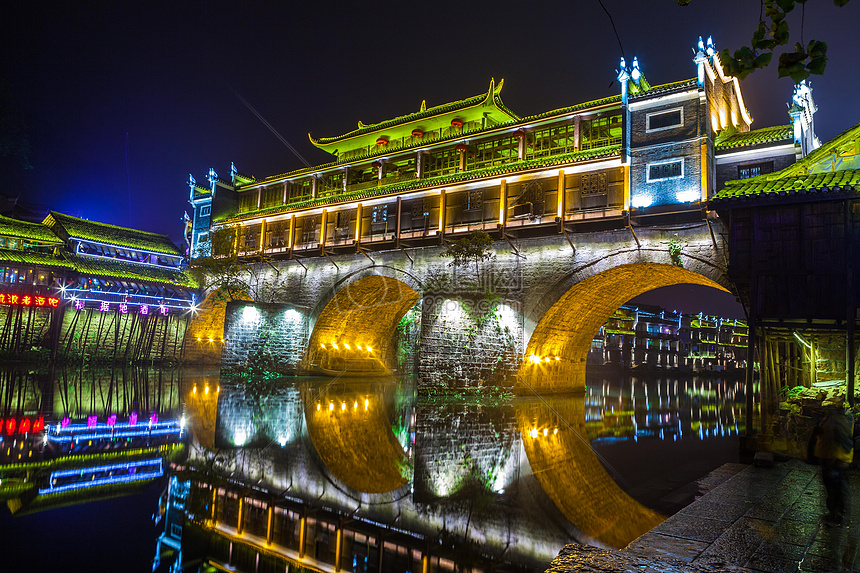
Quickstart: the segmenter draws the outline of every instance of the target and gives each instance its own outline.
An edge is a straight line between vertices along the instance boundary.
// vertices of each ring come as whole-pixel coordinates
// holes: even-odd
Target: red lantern
[[[39,415],[33,422],[32,427],[32,431],[35,433],[39,433],[44,431],[44,417]]]
[[[14,434],[16,425],[16,420],[13,418],[11,418],[6,421],[6,431],[7,435],[10,435]]]
[[[29,418],[23,418],[19,427],[18,433],[23,434],[25,434],[29,432],[31,427],[31,423]]]
[[[424,134],[423,130],[419,129],[414,129],[412,132],[412,137],[418,138],[422,138]]]
[[[524,131],[522,129],[518,129],[512,134],[514,138],[522,139],[525,135]]]
[[[378,161],[374,161],[371,165],[373,169],[378,169],[380,168],[382,164]]]
[[[451,121],[451,126],[457,128],[462,128],[464,124],[463,120],[458,118],[456,118]]]
[[[457,152],[465,152],[467,149],[467,145],[463,143],[459,143],[455,148]]]
[[[388,139],[383,137],[381,137],[377,139],[376,144],[382,146],[387,145],[388,143]]]

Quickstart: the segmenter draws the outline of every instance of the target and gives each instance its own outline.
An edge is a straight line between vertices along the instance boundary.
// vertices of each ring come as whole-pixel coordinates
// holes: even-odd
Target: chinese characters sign
[[[35,296],[6,293],[0,293],[0,304],[43,307],[58,307],[59,303],[59,299],[54,297]]]

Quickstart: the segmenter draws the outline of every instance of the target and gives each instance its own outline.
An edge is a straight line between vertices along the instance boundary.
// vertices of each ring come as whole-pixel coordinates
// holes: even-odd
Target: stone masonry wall
[[[296,373],[305,351],[309,332],[307,316],[294,308],[279,304],[269,304],[235,301],[227,304],[225,313],[224,344],[222,355],[222,371],[233,372],[273,372],[285,374]]]

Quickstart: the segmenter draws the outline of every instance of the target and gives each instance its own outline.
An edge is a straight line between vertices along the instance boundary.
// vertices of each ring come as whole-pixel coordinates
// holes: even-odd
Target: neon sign
[[[22,306],[51,307],[58,307],[59,303],[59,299],[55,297],[34,296],[28,295],[21,295],[9,293],[0,293],[0,304],[18,305]]]
[[[28,433],[40,433],[44,431],[45,427],[43,416],[39,416],[31,420],[29,417],[24,417],[19,420],[13,417],[4,421],[0,419],[0,434],[4,429],[7,436],[27,434]]]

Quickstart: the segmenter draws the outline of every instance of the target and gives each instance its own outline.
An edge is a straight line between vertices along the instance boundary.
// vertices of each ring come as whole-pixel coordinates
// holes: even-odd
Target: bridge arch
[[[656,288],[684,284],[702,285],[729,292],[721,283],[726,280],[720,268],[703,261],[693,267],[700,272],[670,264],[651,262],[646,258],[633,262],[625,262],[621,256],[608,258],[580,269],[559,283],[532,312],[546,308],[535,325],[527,344],[523,361],[518,372],[515,393],[525,395],[582,390],[585,385],[586,360],[594,335],[616,309],[632,298]],[[556,300],[546,309],[548,297],[552,297]],[[624,263],[613,266],[611,259]]]
[[[393,267],[373,266],[352,273],[339,280],[322,299],[312,314],[312,330],[306,355],[307,366],[315,365],[324,370],[354,372],[387,368],[391,366],[393,360],[392,335],[399,321],[412,306],[420,299],[421,283],[411,274]]]

